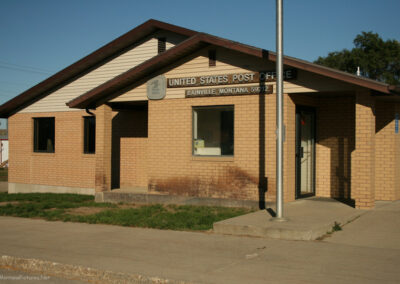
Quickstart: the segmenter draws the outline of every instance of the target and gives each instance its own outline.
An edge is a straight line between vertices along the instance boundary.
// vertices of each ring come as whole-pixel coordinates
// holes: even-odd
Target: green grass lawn
[[[42,194],[38,193],[26,194],[14,194],[0,193],[0,215],[33,218],[39,218],[52,221],[56,220],[76,222],[81,222],[97,224],[109,224],[125,226],[178,230],[196,230],[198,231],[211,229],[214,222],[230,218],[252,212],[252,209],[199,206],[155,205],[150,205],[142,206],[131,204],[95,203],[93,196],[69,194]]]

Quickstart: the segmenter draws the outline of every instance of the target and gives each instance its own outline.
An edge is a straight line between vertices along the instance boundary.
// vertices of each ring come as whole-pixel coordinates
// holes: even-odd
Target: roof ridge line
[[[50,76],[22,93],[4,103],[0,107],[0,116],[7,117],[11,115],[27,105],[34,102],[42,95],[46,96],[53,91],[65,85],[65,83],[77,77],[79,77],[89,69],[107,59],[120,52],[125,48],[137,42],[158,30],[165,30],[191,37],[199,32],[153,19],[150,19],[127,32],[102,46],[94,51]]]

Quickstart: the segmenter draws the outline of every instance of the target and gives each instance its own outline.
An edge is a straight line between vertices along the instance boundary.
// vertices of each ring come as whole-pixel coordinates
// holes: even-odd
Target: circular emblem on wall
[[[166,79],[164,75],[160,75],[152,79],[147,82],[147,95],[148,99],[153,100],[159,100],[164,98],[166,94]]]

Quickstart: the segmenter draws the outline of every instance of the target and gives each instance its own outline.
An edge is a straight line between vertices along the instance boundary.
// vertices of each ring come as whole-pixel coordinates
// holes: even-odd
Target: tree
[[[341,51],[330,52],[327,57],[319,57],[314,63],[341,70],[354,74],[356,73],[358,67],[360,67],[361,75],[368,78],[394,85],[400,84],[400,43],[396,40],[390,40],[384,41],[377,33],[369,32],[362,32],[361,34],[357,35],[353,42],[355,47],[351,50],[345,49]]]

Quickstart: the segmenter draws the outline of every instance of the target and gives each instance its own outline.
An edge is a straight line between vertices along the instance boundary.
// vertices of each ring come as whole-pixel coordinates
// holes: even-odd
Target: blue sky
[[[270,50],[275,50],[275,0],[256,1],[252,0],[211,0],[156,0],[150,1],[124,0],[0,0],[0,104],[8,100],[119,36],[147,20],[152,18]],[[400,41],[400,33],[398,15],[400,8],[400,0],[337,0],[333,1],[321,0],[284,0],[284,54],[311,61],[326,55],[331,51],[352,48],[354,37],[362,31],[375,31],[385,39],[396,39]]]

